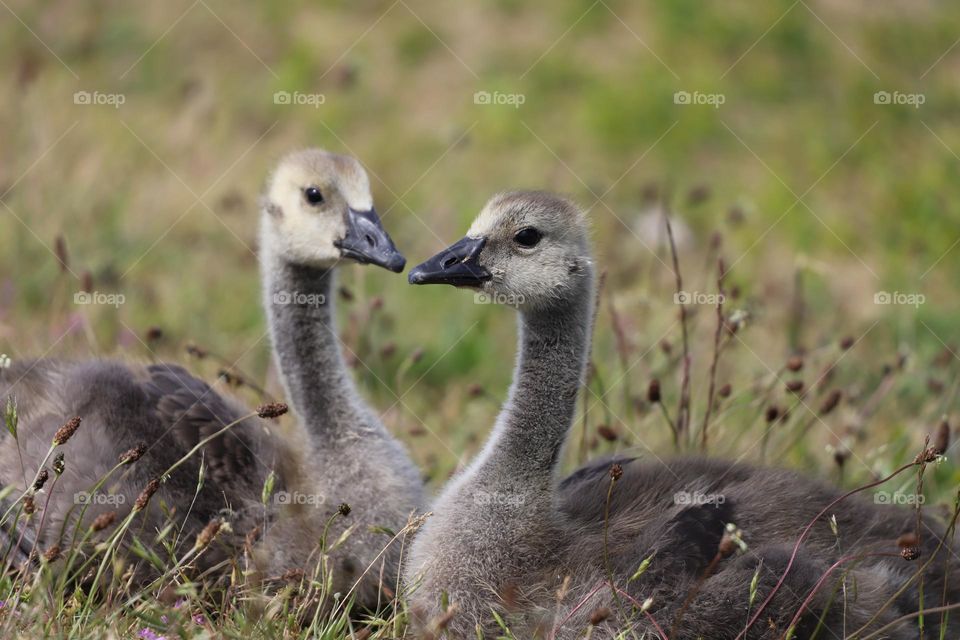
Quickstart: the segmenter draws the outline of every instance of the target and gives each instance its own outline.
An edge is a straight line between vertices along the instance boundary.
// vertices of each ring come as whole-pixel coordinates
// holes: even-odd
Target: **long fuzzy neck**
[[[592,278],[588,273],[582,284],[582,290],[571,301],[544,309],[530,310],[521,316],[518,340],[518,357],[508,401],[498,418],[495,428],[483,451],[466,475],[472,475],[477,482],[488,487],[493,483],[510,490],[525,486],[547,490],[553,484],[559,463],[560,454],[573,420],[577,396],[585,371],[592,331],[593,311]]]
[[[317,268],[292,263],[277,255],[264,241],[262,263],[264,286],[264,301],[277,364],[291,405],[314,441],[342,436],[345,430],[359,428],[367,422],[365,410],[343,357],[335,323],[334,295],[335,291],[335,268]]]

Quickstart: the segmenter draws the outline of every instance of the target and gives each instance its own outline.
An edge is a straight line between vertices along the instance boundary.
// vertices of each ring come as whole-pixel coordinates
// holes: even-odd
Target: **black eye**
[[[521,230],[515,235],[514,240],[520,245],[526,247],[533,247],[538,244],[542,237],[541,233],[537,229],[530,227]]]
[[[311,205],[315,205],[319,204],[323,202],[323,197],[321,192],[318,188],[314,187],[309,187],[304,190],[304,194],[306,199]]]

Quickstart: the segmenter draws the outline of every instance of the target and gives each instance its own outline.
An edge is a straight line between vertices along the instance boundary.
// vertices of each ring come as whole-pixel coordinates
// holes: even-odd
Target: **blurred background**
[[[571,463],[614,450],[661,457],[673,450],[669,424],[647,390],[658,379],[667,413],[676,421],[684,371],[679,299],[688,302],[691,414],[685,449],[698,450],[709,395],[715,336],[720,337],[707,449],[717,455],[788,464],[853,484],[910,459],[944,419],[955,422],[960,215],[960,86],[960,4],[929,0],[646,1],[600,0],[427,2],[423,0],[247,3],[204,0],[152,3],[3,0],[0,5],[0,132],[0,352],[18,358],[110,356],[178,361],[227,387],[245,381],[278,393],[260,300],[257,264],[258,195],[270,167],[284,152],[311,145],[358,156],[370,172],[377,209],[412,266],[459,238],[491,193],[510,188],[544,188],[569,194],[589,211],[604,284],[598,302],[594,366],[569,451]],[[412,286],[387,271],[350,266],[342,270],[341,329],[361,386],[436,485],[479,448],[506,392],[513,364],[515,324],[512,309],[476,303],[471,292]],[[682,283],[678,288],[663,223],[667,209],[672,216]],[[717,332],[717,258],[728,266]],[[256,403],[257,392],[241,383],[236,391]],[[941,470],[943,488],[958,479]]]

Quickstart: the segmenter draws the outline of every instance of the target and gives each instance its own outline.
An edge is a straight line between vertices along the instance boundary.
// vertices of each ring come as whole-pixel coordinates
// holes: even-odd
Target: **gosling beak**
[[[363,264],[373,264],[397,273],[401,272],[404,268],[406,261],[396,248],[392,240],[383,227],[375,210],[371,209],[366,211],[357,211],[349,208],[346,219],[347,225],[347,231],[344,238],[335,242],[335,246],[340,249],[342,257],[349,258]]]
[[[448,284],[460,287],[478,287],[484,282],[491,279],[492,275],[487,269],[479,264],[479,256],[486,243],[486,238],[472,238],[466,237],[416,267],[409,273],[408,280],[410,284]]]

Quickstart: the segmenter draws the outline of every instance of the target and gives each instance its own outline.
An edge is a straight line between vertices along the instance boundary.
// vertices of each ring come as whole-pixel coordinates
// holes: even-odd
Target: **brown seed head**
[[[802,380],[791,380],[786,383],[786,390],[792,393],[798,394],[804,390],[804,384]]]
[[[32,515],[36,511],[36,507],[34,499],[32,496],[26,496],[23,500],[24,507],[23,508],[24,513],[28,515]]]
[[[934,462],[938,459],[938,455],[932,447],[928,447],[922,452],[916,456],[914,460],[914,464],[924,464]]]
[[[195,344],[191,343],[186,346],[186,350],[188,354],[199,359],[205,359],[210,353],[205,349]]]
[[[658,403],[662,400],[660,384],[658,379],[654,378],[649,383],[647,394],[647,398],[650,403]]]
[[[53,463],[53,467],[54,471],[58,476],[62,474],[65,469],[64,455],[61,451],[55,455]]]
[[[609,618],[612,613],[609,607],[599,607],[592,612],[590,616],[590,624],[593,626],[597,626]]]
[[[789,371],[796,372],[800,371],[803,367],[804,363],[803,357],[799,355],[794,355],[787,360],[786,367]]]
[[[42,468],[39,472],[35,481],[33,485],[33,491],[35,492],[41,490],[49,478],[49,472],[46,468]]]
[[[354,295],[350,289],[345,286],[341,286],[338,291],[341,298],[343,300],[346,302],[350,302],[354,299]]]
[[[270,403],[262,405],[257,409],[257,415],[262,418],[270,419],[279,417],[287,413],[289,408],[286,404],[277,402],[279,403]]]
[[[88,271],[84,271],[81,275],[81,290],[86,293],[92,293],[94,288],[94,283],[92,274]]]
[[[221,520],[215,519],[209,522],[199,534],[196,541],[196,547],[201,549],[207,547],[214,540],[222,525]]]
[[[152,326],[147,329],[145,336],[147,342],[156,342],[162,339],[164,335],[162,328],[156,326]]]
[[[150,500],[159,488],[160,484],[160,480],[156,478],[150,480],[136,500],[134,506],[134,512],[139,512],[146,508]]]
[[[846,336],[841,339],[839,344],[840,348],[845,351],[851,348],[855,343],[855,339],[851,336]]]
[[[765,414],[765,418],[767,423],[772,423],[776,421],[781,414],[781,410],[775,405],[770,405],[766,410]]]
[[[840,446],[835,449],[833,455],[835,463],[840,467],[843,467],[845,463],[851,454],[850,450],[844,446]]]
[[[58,235],[55,239],[55,253],[61,273],[66,273],[69,269],[69,256],[66,241],[63,235]]]
[[[347,517],[351,512],[351,508],[349,504],[345,503],[341,503],[338,507],[338,513],[342,516]]]
[[[43,556],[46,562],[51,563],[55,561],[60,557],[61,551],[60,546],[55,544],[45,552]]]
[[[480,397],[484,395],[484,390],[483,386],[478,383],[472,383],[467,387],[467,392],[469,397],[474,398]]]
[[[139,460],[143,456],[146,451],[146,445],[142,443],[120,455],[119,461],[121,465],[131,464]]]
[[[615,463],[610,466],[609,474],[611,478],[614,482],[618,481],[623,475],[623,468],[619,463]]]
[[[99,532],[104,530],[113,525],[116,520],[117,516],[116,512],[105,512],[98,515],[92,523],[91,527],[94,532]]]
[[[600,437],[609,442],[613,442],[617,440],[619,436],[617,432],[610,425],[602,424],[597,427],[597,432]]]
[[[840,401],[842,398],[842,392],[838,389],[832,389],[821,405],[819,412],[821,416],[829,414],[838,406]]]
[[[53,443],[58,446],[66,443],[75,433],[79,427],[82,421],[80,417],[73,417],[57,431],[53,439]]]
[[[920,547],[914,546],[912,547],[906,547],[901,550],[901,555],[905,561],[913,561],[917,559],[921,556],[921,551]]]
[[[727,398],[731,396],[732,390],[731,384],[727,383],[722,385],[719,389],[717,393],[720,398]]]
[[[950,445],[950,426],[946,417],[944,417],[939,424],[934,439],[933,450],[939,455],[945,454]]]

